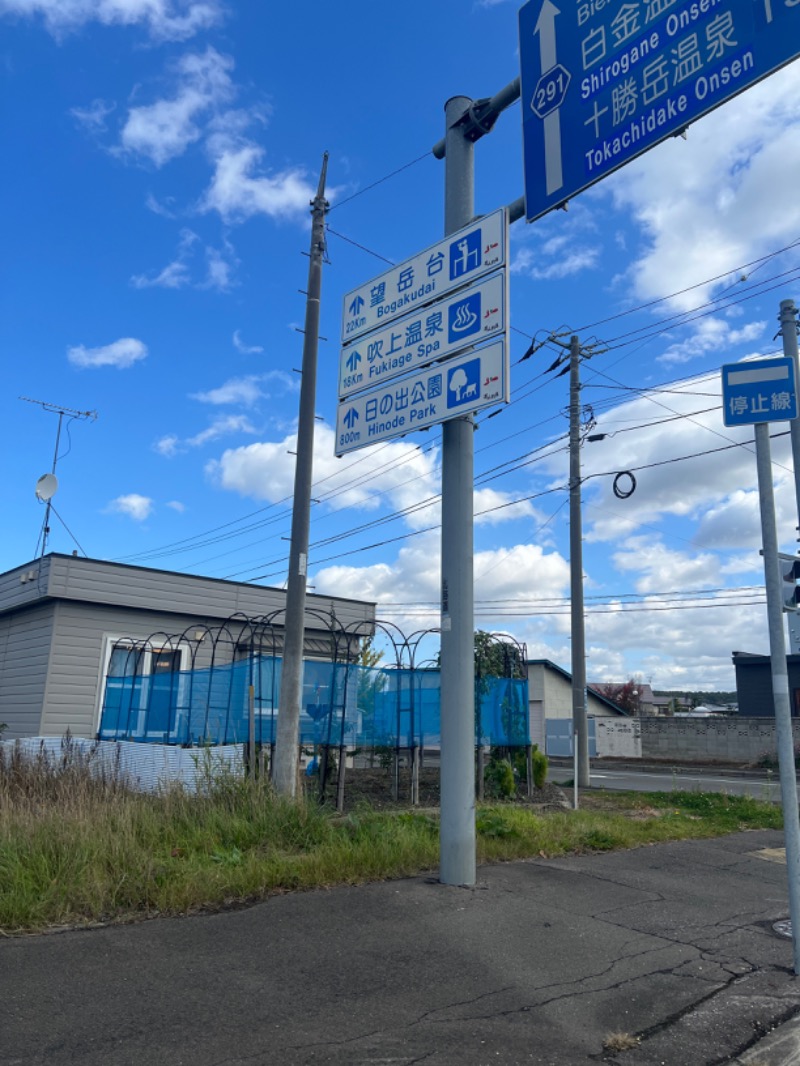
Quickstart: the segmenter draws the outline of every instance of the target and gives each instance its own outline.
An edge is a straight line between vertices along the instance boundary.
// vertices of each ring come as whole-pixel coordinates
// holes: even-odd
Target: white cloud
[[[145,358],[148,353],[147,345],[137,339],[128,337],[120,339],[105,346],[94,348],[87,348],[82,345],[68,348],[67,354],[69,362],[76,366],[84,368],[94,368],[112,366],[118,369],[124,369]]]
[[[116,104],[108,103],[101,99],[95,99],[87,108],[74,107],[69,111],[76,120],[88,130],[95,133],[103,132],[107,129],[106,118],[115,110]]]
[[[377,602],[379,618],[392,621],[408,631],[439,625],[440,557],[440,533],[436,532],[421,534],[400,550],[393,562],[368,564],[363,566],[345,564],[325,566],[314,573],[313,580],[317,592],[328,595],[354,596]],[[493,620],[486,614],[498,600],[524,602],[528,597],[527,589],[536,588],[538,597],[562,597],[569,588],[569,564],[558,552],[545,553],[540,545],[523,544],[510,547],[476,553],[474,563],[475,599],[482,611],[480,625],[495,630],[507,629],[508,621],[499,611]]]
[[[165,202],[159,201],[150,191],[147,195],[145,203],[147,208],[155,214],[168,219],[175,219],[176,215],[171,205],[175,205],[175,197],[166,197]]]
[[[151,498],[135,493],[122,495],[111,501],[107,508],[108,512],[119,513],[138,521],[145,521],[153,513],[154,502]]]
[[[0,0],[0,15],[41,18],[49,32],[57,36],[93,21],[106,25],[128,25],[143,24],[155,40],[184,40],[220,21],[224,9],[219,0]]]
[[[554,212],[539,221],[536,226],[512,231],[512,254],[510,268],[512,273],[526,276],[536,280],[549,280],[562,279],[597,267],[602,250],[597,238],[597,224],[590,210],[578,202],[569,213]]]
[[[440,523],[440,474],[438,466],[438,448],[423,451],[415,445],[402,440],[378,445],[338,459],[334,455],[334,430],[323,422],[315,427],[314,458],[314,496],[331,509],[353,508],[376,512],[383,508],[401,512],[400,520],[407,529],[420,530]],[[293,432],[279,442],[260,442],[225,451],[219,459],[208,464],[206,469],[210,478],[221,487],[255,499],[277,502],[293,492],[297,436]],[[538,518],[530,503],[513,503],[511,494],[484,487],[475,492],[475,510],[485,512],[476,519],[477,523],[496,524],[503,521]]]
[[[220,250],[209,246],[205,248],[206,262],[206,279],[199,284],[197,288],[214,290],[220,292],[228,291],[234,285],[233,273],[240,262],[235,255],[232,244],[226,240],[224,250]]]
[[[222,437],[236,433],[253,434],[257,431],[248,418],[243,415],[230,415],[217,417],[209,426],[192,436],[182,440],[175,434],[169,434],[162,437],[153,445],[154,450],[166,458],[171,458],[192,448],[200,447]]]
[[[198,120],[211,109],[215,108],[231,99],[236,92],[229,73],[234,67],[233,60],[209,46],[204,53],[187,53],[175,63],[175,72],[178,83],[174,97],[159,100],[152,104],[131,108],[121,134],[121,146],[124,151],[144,156],[158,167],[183,153],[189,146],[203,137],[203,130]]]
[[[265,154],[263,149],[251,143],[221,147],[214,158],[214,174],[210,185],[200,202],[200,211],[217,211],[225,222],[241,221],[260,213],[273,218],[291,217],[308,211],[309,203],[317,191],[310,185],[302,168],[290,168],[274,174],[254,174],[255,170]]]
[[[178,453],[179,447],[179,438],[173,434],[169,434],[160,438],[153,446],[154,450],[165,457],[172,457]]]
[[[143,158],[159,168],[184,153],[191,145],[204,141],[206,153],[213,169],[212,180],[193,209],[206,213],[216,211],[225,222],[240,222],[260,213],[276,219],[306,215],[315,191],[301,166],[290,166],[277,171],[268,171],[261,165],[266,151],[249,136],[253,125],[266,125],[271,107],[262,101],[247,107],[235,108],[228,106],[240,90],[233,80],[234,59],[209,46],[204,53],[188,52],[173,64],[171,73],[175,84],[172,93],[154,102],[130,108],[115,153]],[[228,287],[230,263],[224,256],[211,256],[208,265],[208,287]],[[171,216],[175,213],[150,195],[146,205],[157,213]],[[337,191],[328,189],[329,200]]]
[[[376,510],[387,500],[393,508],[415,508],[405,521],[415,528],[428,524],[432,516],[419,510],[439,491],[434,475],[436,452],[422,453],[417,446],[401,441],[377,446],[340,459],[334,457],[334,431],[323,422],[315,426],[314,457],[314,493],[335,510],[349,507]],[[291,453],[297,450],[297,434],[292,434],[277,442],[260,442],[227,451],[217,460],[207,465],[207,473],[220,487],[252,498],[274,502],[293,493],[295,458]]]
[[[600,246],[586,246],[573,249],[544,266],[537,266],[537,256],[534,250],[529,248],[522,248],[518,250],[510,266],[512,273],[525,274],[535,280],[545,280],[562,279],[576,274],[582,271],[593,268],[597,265],[601,252]]]
[[[800,206],[795,177],[800,167],[800,65],[793,63],[690,127],[687,141],[671,138],[603,182],[601,193],[612,195],[617,206],[641,225],[645,247],[629,272],[638,298],[648,299],[725,274],[716,287],[730,285],[730,270],[787,244],[786,235],[800,232]],[[675,297],[672,305],[685,311],[706,301],[715,286],[708,284]]]
[[[228,291],[234,285],[233,274],[239,262],[232,244],[226,238],[222,250],[207,245],[204,250],[205,262],[205,277],[200,281],[192,282],[192,264],[199,239],[198,234],[185,227],[181,232],[179,244],[175,259],[157,273],[133,275],[129,281],[137,289],[156,287],[177,289],[189,286],[202,290]]]
[[[130,281],[134,288],[141,289],[153,287],[176,289],[184,287],[190,283],[190,276],[187,264],[179,259],[171,262],[156,274],[150,276],[144,275],[135,275],[131,277]]]
[[[172,500],[167,502],[166,506],[180,514],[184,513],[186,510],[186,506],[181,502],[176,500]]]
[[[258,354],[264,351],[263,347],[258,345],[246,345],[241,338],[241,331],[237,329],[234,331],[232,339],[235,348],[242,354]]]
[[[475,519],[476,524],[489,524],[493,525],[515,519],[536,516],[536,512],[530,501],[513,502],[515,498],[512,493],[504,492],[488,488],[476,488],[473,495]]]
[[[613,553],[612,562],[617,571],[635,574],[634,586],[639,593],[652,594],[677,588],[682,590],[720,587],[722,581],[720,556],[710,553],[682,552],[667,548],[657,537],[642,535],[628,538],[622,542],[620,549]]]
[[[277,382],[282,392],[299,390],[299,383],[287,373],[276,370],[258,375],[250,375],[230,379],[218,387],[210,390],[191,394],[191,398],[203,403],[207,403],[219,406],[224,405],[235,405],[254,406],[259,400],[270,397],[271,393],[264,390],[262,386],[270,381]]]
[[[749,323],[738,329],[731,328],[730,324],[721,318],[710,316],[693,323],[693,332],[687,339],[670,345],[664,353],[658,357],[657,362],[667,365],[683,364],[708,353],[730,350],[733,345],[751,342],[758,339],[763,333],[767,323],[763,321]]]
[[[254,434],[257,430],[244,415],[232,415],[218,418],[207,428],[194,436],[186,440],[186,445],[190,447],[198,447],[217,439],[222,436],[234,433],[241,433]]]
[[[245,406],[252,406],[265,396],[260,384],[262,378],[256,374],[240,378],[232,378],[219,387],[206,391],[191,394],[191,398],[206,403],[217,405],[228,405],[241,404]]]

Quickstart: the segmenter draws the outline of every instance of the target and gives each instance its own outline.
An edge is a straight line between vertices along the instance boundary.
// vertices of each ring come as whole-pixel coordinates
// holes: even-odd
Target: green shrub
[[[492,759],[486,767],[484,774],[485,794],[492,798],[509,799],[515,797],[517,789],[513,767],[508,759]]]
[[[533,780],[535,787],[539,789],[543,788],[546,782],[548,769],[548,759],[544,752],[540,751],[537,745],[533,745],[532,754],[532,762]]]

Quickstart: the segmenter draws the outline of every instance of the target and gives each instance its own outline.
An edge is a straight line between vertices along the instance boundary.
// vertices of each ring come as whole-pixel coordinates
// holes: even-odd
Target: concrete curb
[[[746,1052],[730,1061],[729,1066],[800,1066],[800,1016],[797,1015],[763,1038]]]
[[[678,776],[701,774],[712,776],[718,776],[762,779],[768,776],[768,771],[764,769],[753,769],[731,766],[667,762],[661,763],[643,762],[636,760],[592,759],[590,768],[597,773],[604,770],[637,771],[670,774],[674,773]],[[572,772],[573,764],[572,759],[562,759],[558,757],[548,757],[549,767]],[[779,773],[775,770],[771,772],[775,780],[779,779]]]

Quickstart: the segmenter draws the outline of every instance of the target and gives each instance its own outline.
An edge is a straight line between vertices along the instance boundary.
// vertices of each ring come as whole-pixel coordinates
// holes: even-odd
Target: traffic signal
[[[797,588],[800,581],[800,557],[779,553],[778,558],[780,571],[783,583],[783,611],[797,611],[800,606],[800,589]]]

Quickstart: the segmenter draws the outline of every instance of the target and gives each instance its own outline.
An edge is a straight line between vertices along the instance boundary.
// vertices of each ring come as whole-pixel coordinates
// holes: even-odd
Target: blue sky
[[[332,455],[342,295],[437,240],[443,231],[443,167],[429,152],[443,133],[443,105],[450,95],[490,96],[518,75],[517,4],[455,0],[291,5],[193,0],[0,0],[4,232],[0,341],[4,371],[1,429],[5,499],[0,563],[5,570],[34,558],[43,515],[33,487],[51,465],[57,419],[21,395],[99,414],[96,421],[73,421],[62,436],[50,549],[278,585],[285,577],[302,338],[310,214],[323,151],[329,151],[329,261],[324,270],[315,472],[309,575],[317,591],[377,599],[380,615],[410,630],[437,625],[439,430],[338,459]],[[512,403],[495,418],[480,417],[476,438],[476,623],[526,640],[530,655],[570,665],[566,422],[567,378],[545,373],[558,352],[548,345],[520,363],[532,337],[576,334],[596,352],[583,368],[584,398],[605,438],[583,447],[588,676],[596,681],[640,677],[658,687],[733,687],[731,650],[767,651],[754,462],[749,432],[722,426],[719,365],[775,351],[779,301],[800,296],[800,64],[794,63],[570,202],[568,209],[511,230]],[[523,193],[520,104],[516,104],[476,148],[476,209],[486,214]],[[797,517],[786,436],[772,444],[780,540],[794,551]],[[634,469],[637,489],[626,501],[613,496],[614,474]]]

